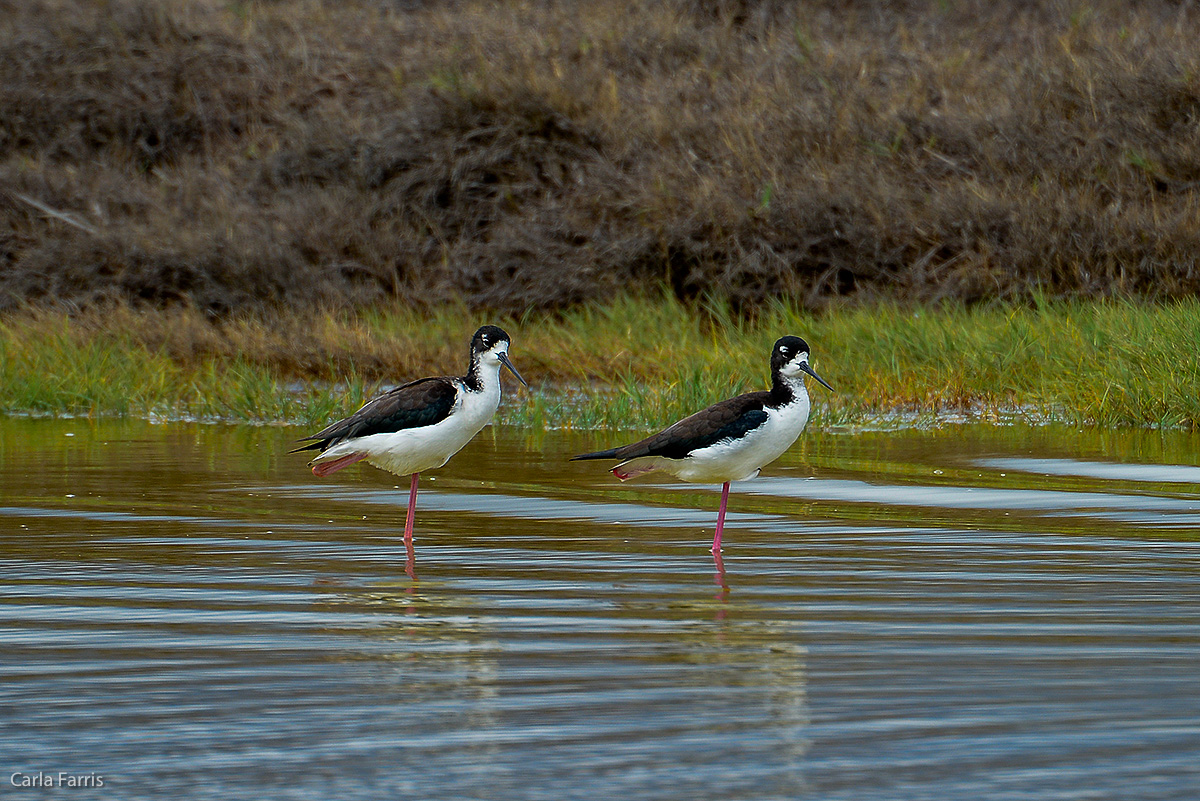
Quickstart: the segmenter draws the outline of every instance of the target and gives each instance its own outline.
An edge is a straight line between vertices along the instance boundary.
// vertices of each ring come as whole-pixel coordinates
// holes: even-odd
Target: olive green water
[[[412,579],[400,539],[408,483],[361,464],[321,481],[286,451],[296,429],[0,418],[0,797],[285,799],[463,798],[482,799],[1195,799],[1200,782],[1200,439],[1195,434],[972,426],[925,431],[810,433],[757,481],[733,486],[722,573],[709,553],[718,489],[649,481],[619,485],[596,463],[567,463],[569,454],[616,443],[618,436],[487,430],[445,468],[422,479]],[[36,786],[65,776],[103,784],[88,789]]]

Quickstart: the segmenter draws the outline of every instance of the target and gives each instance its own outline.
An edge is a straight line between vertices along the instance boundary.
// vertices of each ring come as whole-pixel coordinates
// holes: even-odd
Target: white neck
[[[484,394],[499,393],[500,389],[500,380],[499,376],[502,365],[498,361],[493,364],[488,364],[482,360],[477,365],[475,371],[479,382],[480,388],[478,391]]]
[[[796,396],[807,395],[806,383],[803,374],[793,376],[784,376],[783,381],[793,392]]]

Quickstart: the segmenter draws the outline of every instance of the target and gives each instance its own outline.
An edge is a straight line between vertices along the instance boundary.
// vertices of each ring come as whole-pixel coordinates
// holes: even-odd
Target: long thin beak
[[[833,388],[812,369],[806,361],[802,361],[799,366],[801,370],[809,375],[832,392],[836,392]]]
[[[518,372],[508,357],[507,352],[501,352],[496,355],[501,362],[527,389],[529,385],[527,383]]]

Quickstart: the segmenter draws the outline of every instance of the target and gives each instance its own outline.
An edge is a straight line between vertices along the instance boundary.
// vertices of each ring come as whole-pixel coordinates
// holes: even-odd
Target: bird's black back
[[[571,460],[604,459],[631,459],[646,456],[661,456],[673,459],[684,459],[693,451],[710,446],[723,440],[740,437],[765,423],[768,417],[765,407],[771,398],[771,392],[760,391],[745,394],[719,402],[675,423],[666,429],[638,442],[608,450],[574,456]]]
[[[334,423],[314,435],[303,437],[301,441],[314,440],[311,444],[303,446],[292,451],[315,450],[323,451],[347,439],[362,437],[433,425],[445,419],[453,407],[458,392],[453,379],[445,377],[431,377],[417,380],[391,390],[371,400],[349,417]]]

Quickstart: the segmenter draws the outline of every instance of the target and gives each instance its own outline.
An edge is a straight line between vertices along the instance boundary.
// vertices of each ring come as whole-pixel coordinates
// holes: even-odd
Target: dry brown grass
[[[1030,294],[1180,296],[1200,290],[1200,10],[1189,3],[923,2],[909,3],[657,0],[393,2],[81,2],[0,0],[0,308],[47,302],[89,307],[106,298],[153,306],[187,304],[216,314],[390,303],[437,306],[451,300],[505,312],[565,307],[636,287],[666,286],[683,299],[716,294],[743,308],[785,294],[812,308],[837,299],[1020,299]]]

